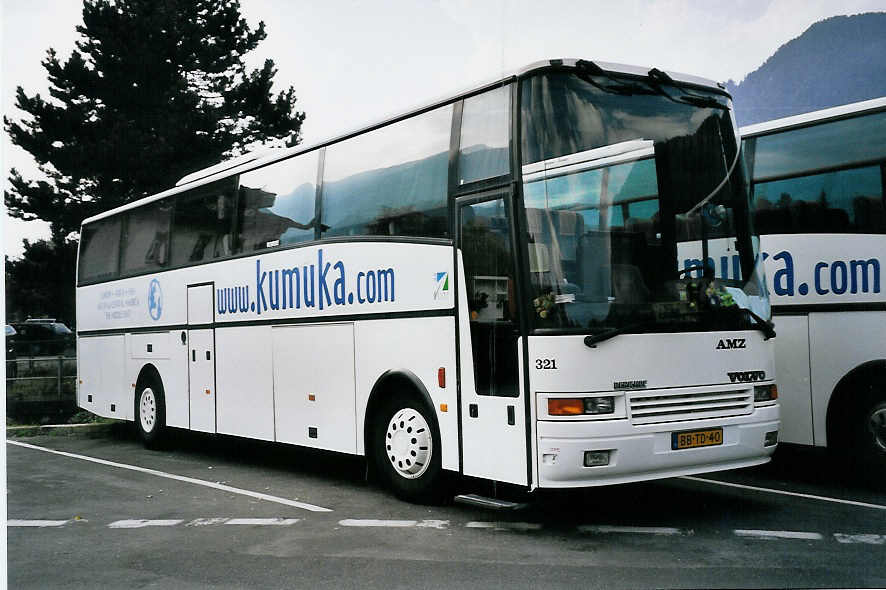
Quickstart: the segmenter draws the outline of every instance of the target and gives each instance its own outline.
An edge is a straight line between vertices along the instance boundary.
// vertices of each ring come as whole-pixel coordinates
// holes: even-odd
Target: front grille
[[[753,387],[743,389],[692,391],[681,390],[675,391],[654,391],[633,393],[630,398],[631,419],[633,424],[649,424],[736,416],[750,414],[753,410]]]

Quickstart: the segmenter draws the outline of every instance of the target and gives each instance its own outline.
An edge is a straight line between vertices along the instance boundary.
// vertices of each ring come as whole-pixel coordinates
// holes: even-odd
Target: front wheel
[[[139,384],[138,391],[135,402],[135,421],[139,436],[146,447],[151,448],[155,446],[160,442],[165,426],[165,402],[162,387],[152,379]]]
[[[375,464],[385,484],[400,498],[410,502],[435,503],[444,499],[448,490],[446,474],[441,467],[441,450],[440,437],[433,415],[424,404],[413,398],[397,397],[387,401],[376,415],[372,440],[373,453]]]

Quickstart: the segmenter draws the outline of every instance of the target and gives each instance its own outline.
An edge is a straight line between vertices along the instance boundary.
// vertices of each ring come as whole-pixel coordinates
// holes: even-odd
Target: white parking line
[[[315,505],[234,487],[224,484],[169,473],[157,470],[99,459],[94,457],[61,451],[17,441],[7,440],[8,444],[36,450],[104,465],[148,474],[160,477],[184,482],[267,501],[316,512],[331,512],[331,509]]]
[[[400,528],[407,528],[412,527],[444,530],[448,528],[449,524],[448,520],[425,519],[420,521],[414,520],[369,519],[344,519],[339,521],[339,526],[354,527],[377,527]]]
[[[298,518],[244,518],[209,517],[194,519],[186,522],[180,519],[128,519],[111,522],[106,527],[116,529],[137,529],[149,527],[173,527],[183,524],[187,527],[217,526],[222,525],[289,526],[302,521]],[[602,534],[617,533],[643,535],[686,536],[695,535],[695,530],[672,527],[597,525],[580,525],[575,528],[580,533]],[[428,528],[447,531],[450,524],[449,520],[342,519],[337,524],[347,527]],[[760,540],[777,540],[782,539],[816,541],[823,540],[824,536],[818,532],[741,529],[732,531],[738,537]],[[496,521],[472,521],[464,524],[464,528],[503,531],[534,531],[542,529],[543,525],[539,523]],[[842,544],[886,545],[886,534],[858,533],[833,533],[834,540]],[[26,527],[39,528],[63,526],[73,520],[11,519],[7,521],[7,527]]]
[[[856,534],[834,533],[834,536],[837,541],[844,544],[851,544],[860,543],[876,545],[881,545],[886,544],[886,535],[872,534]]]
[[[215,525],[223,524],[229,520],[228,518],[220,517],[213,517],[209,518],[199,518],[192,520],[186,524],[186,526],[193,527],[197,527]]]
[[[500,521],[500,522],[471,521],[464,526],[467,528],[474,528],[485,529],[502,530],[523,531],[538,530],[542,528],[542,525],[538,523]]]
[[[449,525],[449,521],[445,520],[425,519],[415,525],[420,528],[430,528],[434,529],[443,530],[447,529]]]
[[[293,518],[233,518],[224,523],[227,525],[246,525],[269,526],[288,526],[297,523],[301,519]]]
[[[127,519],[113,522],[108,525],[108,528],[123,529],[129,529],[151,527],[167,527],[176,526],[184,521],[180,519]]]
[[[683,529],[672,527],[655,527],[633,526],[589,525],[583,525],[578,527],[579,531],[585,533],[596,533],[600,534],[613,533],[643,534],[664,535],[682,535],[686,536],[691,535],[695,532],[688,529]]]
[[[57,527],[62,526],[70,520],[32,520],[10,519],[6,521],[7,527],[37,527],[41,528],[48,527]]]
[[[886,505],[873,504],[864,502],[849,500],[796,492],[746,485],[692,476],[681,476],[682,479],[724,486],[783,495],[830,502],[835,503],[882,510],[886,510]]]
[[[339,521],[339,525],[350,527],[389,527],[398,528],[413,527],[417,525],[417,520],[392,520],[370,519],[345,519]]]
[[[761,539],[789,539],[812,540],[822,540],[823,536],[819,533],[812,532],[792,531],[749,530],[738,529],[734,531],[735,535],[742,537],[749,537]]]

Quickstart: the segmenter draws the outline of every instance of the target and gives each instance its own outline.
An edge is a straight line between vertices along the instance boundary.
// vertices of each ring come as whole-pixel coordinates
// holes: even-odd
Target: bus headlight
[[[768,385],[759,385],[754,387],[754,403],[773,401],[778,398],[777,384],[770,384]]]
[[[584,398],[584,410],[585,414],[610,414],[614,413],[614,398],[610,396],[599,396],[597,397],[592,397]]]
[[[565,416],[588,415],[613,414],[615,410],[614,396],[594,396],[596,397],[576,398],[548,398],[548,414],[552,416]]]

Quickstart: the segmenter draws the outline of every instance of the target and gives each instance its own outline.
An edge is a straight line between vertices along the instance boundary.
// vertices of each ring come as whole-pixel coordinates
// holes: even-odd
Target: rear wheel
[[[859,444],[858,451],[865,467],[865,474],[879,481],[886,481],[886,399],[871,399],[863,405],[855,427],[859,432]]]
[[[156,379],[147,379],[138,385],[135,403],[135,422],[139,435],[146,447],[154,447],[160,442],[165,428],[165,402],[162,387]]]
[[[847,468],[852,476],[872,482],[886,482],[886,375],[879,373],[867,375],[848,385],[851,389],[844,392],[843,403],[835,409],[832,417],[829,412],[828,444],[836,453],[835,457]]]
[[[441,468],[440,437],[433,415],[424,403],[414,398],[398,396],[386,401],[375,416],[372,440],[372,448],[375,465],[384,483],[400,498],[410,502],[435,503],[445,498],[448,490],[446,473]]]

